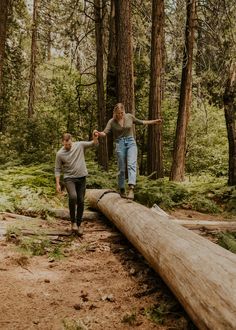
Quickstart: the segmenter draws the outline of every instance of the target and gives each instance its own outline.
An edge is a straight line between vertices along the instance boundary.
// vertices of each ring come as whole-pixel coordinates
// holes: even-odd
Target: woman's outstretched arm
[[[158,124],[162,122],[162,119],[156,119],[152,120],[143,120],[143,124],[146,125],[151,125]]]

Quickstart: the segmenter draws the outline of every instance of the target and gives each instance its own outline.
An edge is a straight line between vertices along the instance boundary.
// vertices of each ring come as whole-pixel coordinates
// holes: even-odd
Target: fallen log
[[[50,213],[53,217],[58,218],[65,220],[70,220],[69,210],[67,209],[49,209]],[[84,210],[83,215],[83,220],[97,220],[101,218],[101,213],[96,212],[88,210]]]
[[[163,216],[156,214],[149,209],[137,203],[128,201],[120,197],[119,194],[105,190],[88,190],[86,195],[91,207],[100,211],[117,226],[117,227],[129,240],[146,259],[149,263],[160,275],[178,299],[195,324],[201,329],[235,329],[236,323],[236,255],[211,242],[179,225]]]
[[[20,220],[32,220],[39,219],[39,217],[32,217],[19,214],[12,213],[8,212],[0,212],[0,218],[4,219],[2,220],[9,218]],[[49,211],[52,216],[56,218],[59,218],[65,220],[70,220],[69,210],[67,209],[50,209]],[[83,213],[83,220],[97,220],[101,218],[101,213],[96,212],[88,210],[85,210]]]
[[[178,219],[174,217],[169,215],[159,207],[155,204],[154,205],[151,209],[151,210],[160,215],[175,222],[176,223],[185,227],[191,230],[202,230],[210,232],[214,232],[218,231],[223,232],[236,232],[236,222],[234,221],[220,221],[202,220],[190,219],[192,220],[184,219]]]

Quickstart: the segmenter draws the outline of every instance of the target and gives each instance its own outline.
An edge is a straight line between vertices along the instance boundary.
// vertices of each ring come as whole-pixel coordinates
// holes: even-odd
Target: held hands
[[[93,132],[93,136],[92,134],[94,144],[98,144],[99,143],[98,140],[99,134],[97,133],[100,133],[96,130],[94,130]]]
[[[98,130],[94,130],[93,132],[93,136],[98,137],[104,137],[107,135],[103,132],[99,132]]]
[[[99,137],[99,131],[95,130],[93,132],[93,137]]]

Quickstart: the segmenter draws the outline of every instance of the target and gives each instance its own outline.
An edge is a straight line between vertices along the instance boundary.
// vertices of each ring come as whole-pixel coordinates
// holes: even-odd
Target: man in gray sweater
[[[61,192],[60,179],[61,173],[63,173],[65,185],[68,193],[69,201],[69,207],[72,230],[76,232],[81,236],[83,232],[80,226],[84,209],[84,201],[86,186],[86,177],[88,173],[86,166],[84,154],[86,148],[88,148],[98,144],[98,137],[93,132],[93,140],[88,142],[89,141],[80,141],[72,142],[71,134],[65,133],[62,138],[63,147],[56,153],[55,170],[56,186],[56,190],[59,194]]]

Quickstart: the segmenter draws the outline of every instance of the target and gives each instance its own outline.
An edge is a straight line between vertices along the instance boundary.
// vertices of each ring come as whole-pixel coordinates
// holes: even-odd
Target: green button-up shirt
[[[123,127],[119,124],[117,120],[113,118],[109,120],[104,130],[104,133],[108,134],[108,133],[112,132],[114,137],[114,139],[118,139],[124,137],[134,136],[134,124],[143,124],[143,120],[140,120],[138,119],[133,115],[129,113],[128,113],[124,115],[124,125]]]

